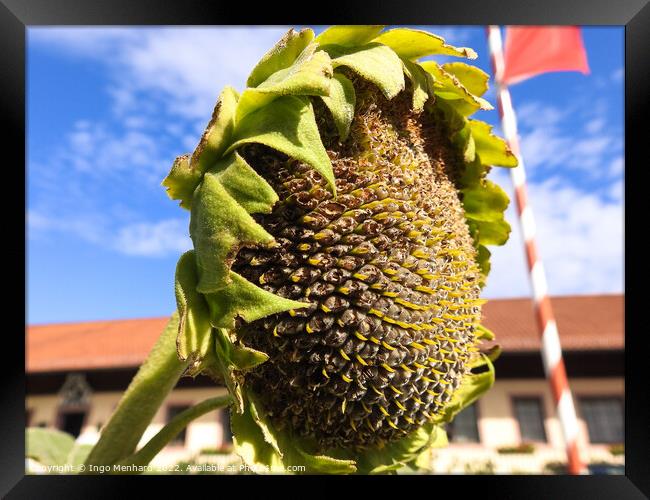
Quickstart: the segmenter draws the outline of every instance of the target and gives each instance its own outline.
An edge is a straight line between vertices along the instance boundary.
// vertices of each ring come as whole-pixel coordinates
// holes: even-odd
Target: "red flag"
[[[580,28],[573,26],[507,26],[505,32],[504,72],[501,80],[505,84],[513,84],[541,73],[559,71],[579,71],[585,74],[589,73],[586,53],[583,43]]]

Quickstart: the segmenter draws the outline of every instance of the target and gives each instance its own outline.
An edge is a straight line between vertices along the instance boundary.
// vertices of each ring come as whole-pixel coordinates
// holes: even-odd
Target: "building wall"
[[[471,472],[492,462],[494,467],[493,472],[541,472],[547,462],[565,461],[560,424],[556,416],[548,383],[543,379],[501,379],[496,382],[494,387],[477,402],[479,443],[473,444],[451,444],[447,448],[436,450],[433,460],[435,472]],[[196,457],[202,450],[220,448],[225,441],[219,411],[213,411],[192,422],[186,430],[186,447],[169,446],[155,458],[153,465],[169,465]],[[513,411],[512,396],[540,396],[543,400],[545,418],[544,422],[548,443],[535,444],[535,453],[528,455],[506,455],[498,453],[498,448],[522,444],[518,426]],[[88,411],[79,441],[93,444],[98,439],[100,427],[106,423],[121,397],[122,392],[101,392],[92,394]],[[185,388],[174,390],[157,413],[140,442],[140,446],[144,444],[165,425],[168,405],[189,405],[226,393],[224,388]],[[613,396],[624,396],[624,378],[604,378],[572,379],[570,383],[575,398],[588,395]],[[38,396],[27,396],[27,408],[30,413],[30,426],[44,424],[48,427],[56,427],[59,410],[59,401],[56,395]],[[579,442],[585,462],[608,461],[614,463],[623,463],[623,456],[613,457],[607,445],[593,445],[589,443],[586,425],[579,415]]]
[[[561,428],[554,406],[548,382],[544,379],[501,379],[496,382],[492,389],[477,401],[478,427],[480,443],[458,444],[451,443],[449,447],[435,451],[435,471],[440,472],[466,472],[470,470],[488,466],[491,461],[496,473],[529,472],[542,471],[548,462],[566,462]],[[586,463],[601,462],[623,464],[623,456],[613,456],[609,450],[609,445],[593,444],[589,442],[587,427],[579,412],[577,399],[582,396],[617,396],[624,397],[624,377],[615,378],[585,378],[571,379],[570,384],[578,413],[579,437],[579,445],[582,460]],[[515,417],[512,398],[519,396],[533,396],[542,398],[547,443],[534,443],[535,449],[534,454],[502,454],[498,452],[499,448],[516,446],[522,444],[519,426]]]
[[[548,440],[548,446],[561,448],[563,444],[562,432],[555,410],[548,382],[544,380],[513,380],[503,379],[495,383],[494,387],[483,397],[478,401],[479,415],[479,431],[482,444],[488,447],[497,447],[521,444],[521,438],[513,411],[512,398],[519,396],[539,396],[543,398],[543,408],[545,416],[545,428]],[[577,408],[577,399],[581,396],[597,395],[608,396],[624,396],[624,379],[622,378],[573,379],[569,381]],[[583,447],[589,444],[587,429],[583,420],[579,418],[579,445]]]
[[[196,419],[187,427],[185,447],[168,446],[156,458],[152,464],[157,465],[169,465],[188,459],[206,449],[218,449],[224,444],[223,427],[221,423],[221,414],[218,409]],[[142,446],[166,424],[167,408],[172,405],[192,405],[209,398],[225,395],[227,391],[223,388],[191,388],[173,390],[154,417],[144,434],[138,446]],[[87,414],[78,442],[93,444],[99,439],[99,429],[107,422],[122,396],[122,392],[103,392],[92,394]],[[47,427],[56,427],[59,413],[59,399],[57,395],[28,396],[26,400],[27,409],[30,414],[30,426],[43,424]]]

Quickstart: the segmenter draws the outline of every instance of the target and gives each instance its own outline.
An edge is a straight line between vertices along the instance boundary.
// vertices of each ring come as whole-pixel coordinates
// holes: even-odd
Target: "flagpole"
[[[519,222],[524,241],[529,272],[534,297],[536,318],[542,343],[541,351],[546,377],[550,384],[551,391],[559,418],[566,448],[568,470],[570,474],[585,474],[585,467],[581,460],[577,443],[578,427],[574,404],[566,373],[558,331],[548,293],[545,271],[537,249],[535,238],[535,224],[532,209],[528,202],[524,163],[520,153],[516,119],[508,87],[501,80],[504,68],[504,61],[501,34],[499,26],[488,26],[487,35],[497,92],[497,101],[504,134],[509,145],[519,162],[517,167],[509,169],[514,188]]]

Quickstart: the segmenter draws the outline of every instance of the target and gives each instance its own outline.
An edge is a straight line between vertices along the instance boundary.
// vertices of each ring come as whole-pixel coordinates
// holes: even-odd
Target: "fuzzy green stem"
[[[177,354],[176,343],[178,328],[178,314],[174,313],[145,361],[132,381],[111,418],[102,432],[99,440],[90,453],[85,462],[87,473],[90,465],[112,465],[132,454],[150,422],[168,394],[174,387],[189,363],[180,361]]]
[[[149,464],[154,457],[177,435],[193,420],[213,410],[227,406],[231,404],[233,400],[228,394],[224,396],[217,397],[206,400],[180,413],[166,425],[142,448],[134,454],[120,461],[118,465],[122,465],[143,466]]]

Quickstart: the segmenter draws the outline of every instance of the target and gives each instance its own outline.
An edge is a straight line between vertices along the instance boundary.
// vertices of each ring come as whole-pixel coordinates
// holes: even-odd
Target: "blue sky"
[[[38,28],[28,28],[27,95],[28,136],[27,187],[27,322],[35,323],[160,316],[174,311],[173,277],[177,257],[191,245],[187,235],[188,213],[169,200],[160,184],[177,155],[192,151],[210,117],[216,98],[227,83],[241,90],[251,68],[289,27],[239,28],[185,27],[155,28]],[[623,88],[624,30],[619,27],[587,27],[582,29],[591,71],[590,76],[568,72],[545,74],[512,86],[511,92],[518,115],[524,160],[528,169],[530,197],[537,221],[538,240],[552,294],[610,293],[623,291]],[[506,214],[514,229],[509,244],[493,250],[493,269],[483,295],[489,298],[525,296],[531,294],[513,205]],[[474,63],[490,72],[489,56],[483,27],[425,27],[443,36],[452,44],[473,47],[480,56]],[[508,172],[494,168],[490,176],[511,193]],[[480,112],[476,117],[498,126],[498,112]],[[485,96],[494,104],[493,91]]]

